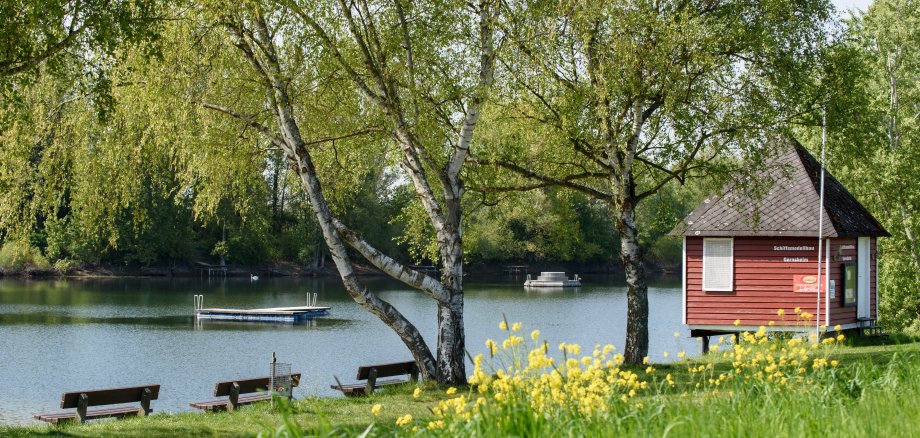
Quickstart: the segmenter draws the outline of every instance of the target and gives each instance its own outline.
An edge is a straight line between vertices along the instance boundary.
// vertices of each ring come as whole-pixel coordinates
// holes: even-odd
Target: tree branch
[[[21,61],[17,64],[16,62],[11,60],[7,62],[0,63],[2,70],[0,70],[0,77],[10,76],[24,72],[35,67],[65,49],[81,34],[85,31],[86,27],[82,26],[77,28],[72,27],[68,30],[68,34],[58,42],[50,46],[38,55],[29,59]]]
[[[392,277],[422,292],[441,303],[449,303],[449,293],[439,281],[427,275],[412,269],[381,252],[375,248],[355,232],[348,227],[337,218],[333,216],[333,224],[341,238],[374,265]]]
[[[231,109],[210,103],[202,103],[203,107],[222,113],[226,114],[245,123],[248,126],[255,129],[271,141],[275,145],[281,148],[286,146],[282,138],[273,132],[265,126],[253,118],[249,116],[239,113]]]
[[[459,191],[458,177],[460,170],[468,155],[474,129],[480,117],[480,110],[486,99],[494,80],[494,68],[495,54],[493,38],[494,30],[493,30],[499,9],[497,6],[489,7],[490,1],[486,0],[480,3],[479,19],[480,43],[480,61],[479,80],[470,103],[468,104],[456,145],[447,165],[447,177],[453,191]],[[452,193],[453,197],[459,197],[461,193]]]
[[[556,185],[572,189],[607,202],[611,199],[611,195],[602,191],[583,185],[573,182],[573,180],[581,178],[556,178],[545,175],[539,173],[523,167],[515,163],[501,160],[473,160],[479,164],[492,165],[501,167],[528,178],[539,181],[548,185]],[[534,188],[541,188],[534,185]],[[584,177],[591,176],[586,174]]]

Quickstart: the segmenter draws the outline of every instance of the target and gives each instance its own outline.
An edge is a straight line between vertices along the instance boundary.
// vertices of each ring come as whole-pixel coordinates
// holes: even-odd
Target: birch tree
[[[439,382],[466,383],[464,359],[462,208],[464,185],[461,171],[470,153],[474,132],[494,79],[495,27],[499,10],[498,1],[486,0],[469,3],[460,1],[408,2],[401,0],[378,2],[340,0],[327,9],[319,8],[312,2],[291,1],[286,4],[316,35],[322,46],[351,80],[353,85],[383,118],[387,132],[401,150],[401,167],[408,177],[435,233],[443,274],[437,286],[438,317],[437,364]],[[337,228],[344,240],[373,264],[394,278],[405,279],[407,268],[381,253],[337,221]],[[353,48],[358,56],[348,57],[343,47]],[[329,16],[341,17],[339,24],[328,20]],[[412,277],[425,277],[413,272]]]
[[[462,177],[461,171],[470,151],[473,134],[492,83],[495,54],[493,31],[498,9],[490,0],[469,5],[458,2],[404,4],[400,1],[370,5],[367,1],[300,4],[292,1],[275,8],[255,3],[239,14],[219,14],[218,21],[253,70],[266,99],[271,128],[257,116],[215,103],[204,103],[205,107],[227,114],[259,132],[281,150],[302,180],[330,253],[349,294],[361,305],[394,330],[408,347],[426,378],[453,385],[466,382],[463,319]],[[310,72],[315,66],[286,57],[310,51],[331,62],[352,89],[356,89],[364,100],[364,117],[381,123],[337,138],[350,137],[383,130],[399,149],[401,167],[408,176],[436,234],[443,270],[441,281],[413,269],[378,250],[331,212],[312,155],[316,146],[331,140],[327,137],[314,139],[304,137],[302,126],[316,121],[304,118],[295,106],[295,97],[290,94],[292,79],[298,74],[290,69],[294,66]],[[438,335],[436,355],[432,354],[419,330],[397,310],[368,289],[356,276],[347,244],[384,272],[431,297],[438,303]],[[294,48],[294,40],[309,47]],[[316,79],[317,89],[327,85]]]
[[[644,258],[639,245],[640,226],[636,219],[636,207],[670,183],[682,184],[686,179],[724,172],[730,157],[762,158],[765,130],[795,116],[785,105],[796,93],[793,87],[780,88],[806,73],[829,11],[825,1],[796,2],[670,1],[537,1],[517,3],[506,30],[515,50],[501,66],[512,78],[495,105],[505,117],[489,127],[486,141],[501,145],[477,156],[479,162],[502,172],[489,176],[486,170],[482,178],[485,191],[531,190],[549,186],[563,186],[609,204],[620,243],[618,250],[626,274],[628,311],[625,356],[628,363],[639,364],[648,353],[648,301]]]
[[[880,0],[873,3],[865,13],[855,15],[849,20],[845,49],[855,51],[855,60],[847,71],[849,82],[838,88],[832,97],[828,113],[828,146],[831,165],[838,176],[873,213],[891,234],[891,238],[879,239],[879,267],[880,313],[886,326],[898,329],[920,330],[920,209],[920,193],[917,189],[916,170],[920,164],[920,4],[914,1],[898,0]]]

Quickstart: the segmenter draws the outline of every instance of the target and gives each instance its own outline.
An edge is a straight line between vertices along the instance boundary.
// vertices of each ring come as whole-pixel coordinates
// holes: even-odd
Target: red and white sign
[[[794,281],[793,288],[794,292],[806,292],[817,293],[819,288],[818,279],[817,275],[794,275]]]

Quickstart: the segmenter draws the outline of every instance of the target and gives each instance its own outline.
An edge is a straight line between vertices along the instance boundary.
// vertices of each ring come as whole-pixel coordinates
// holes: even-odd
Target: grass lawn
[[[920,345],[916,339],[894,336],[888,339],[854,339],[835,350],[833,357],[840,361],[838,383],[819,390],[778,392],[746,390],[734,395],[697,391],[689,384],[678,384],[676,390],[663,394],[641,395],[635,399],[647,407],[604,421],[574,418],[560,422],[553,419],[508,429],[482,423],[460,431],[454,429],[449,435],[503,436],[508,434],[558,436],[611,436],[634,435],[649,436],[807,436],[829,433],[842,436],[907,436],[920,427]],[[156,414],[146,418],[95,421],[85,425],[0,427],[0,436],[19,437],[46,436],[92,437],[101,436],[136,437],[163,436],[227,436],[284,435],[285,427],[295,425],[309,434],[348,436],[358,435],[374,422],[373,435],[413,434],[410,430],[394,427],[394,421],[409,413],[421,427],[417,434],[435,434],[424,429],[432,407],[449,396],[442,390],[430,387],[417,398],[412,397],[413,385],[388,388],[371,397],[353,398],[311,398],[295,402],[287,419],[265,403],[228,413],[204,413]],[[656,366],[656,374],[671,373],[677,382],[691,382],[688,362]],[[713,363],[716,370],[732,368],[730,361],[715,353],[689,364]],[[374,404],[382,405],[379,417],[372,414]]]
[[[212,413],[190,412],[174,414],[160,413],[144,418],[130,418],[119,420],[95,420],[84,425],[68,424],[57,426],[0,427],[0,436],[7,437],[65,436],[72,437],[149,437],[172,436],[208,437],[219,436],[254,436],[261,432],[273,431],[284,423],[282,416],[267,403],[258,403],[233,412],[218,412]],[[375,420],[392,424],[397,417],[409,413],[418,418],[424,418],[430,415],[430,408],[447,395],[441,390],[424,391],[419,398],[413,398],[414,384],[384,389],[369,397],[341,398],[310,398],[297,401],[293,404],[291,418],[299,424],[325,435],[340,432],[346,435],[357,435]],[[380,416],[376,417],[370,412],[375,404],[381,404]]]

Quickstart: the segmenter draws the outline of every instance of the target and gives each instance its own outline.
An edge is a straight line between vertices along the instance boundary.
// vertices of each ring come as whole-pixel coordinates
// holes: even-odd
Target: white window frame
[[[702,278],[702,287],[703,291],[726,292],[734,291],[734,249],[733,238],[729,237],[730,238],[703,238],[703,255]],[[711,242],[719,241],[724,242],[729,242],[730,246],[730,254],[729,284],[727,288],[721,288],[707,287],[706,274],[706,262],[707,258],[706,253],[707,242]]]
[[[871,318],[871,303],[870,299],[871,279],[870,280],[871,270],[870,266],[871,258],[871,241],[870,237],[858,237],[857,242],[857,295],[856,300],[857,314],[857,318]]]

